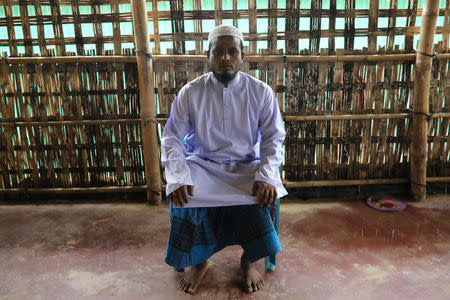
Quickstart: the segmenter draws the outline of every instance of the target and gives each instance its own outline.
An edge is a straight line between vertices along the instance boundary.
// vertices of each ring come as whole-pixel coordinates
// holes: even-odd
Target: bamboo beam
[[[396,61],[411,61],[416,59],[416,54],[410,53],[408,54],[365,55],[332,55],[328,56],[306,55],[290,55],[282,56],[270,55],[266,56],[254,55],[245,56],[245,61],[250,62],[337,62],[373,62]],[[90,63],[137,62],[136,56],[129,56],[115,55],[113,56],[65,56],[43,57],[3,57],[8,63],[13,64],[38,63]],[[152,59],[157,62],[168,61],[206,62],[206,56],[202,55],[152,55]],[[444,60],[450,59],[450,53],[438,54],[439,59]]]
[[[3,57],[8,63],[13,64],[38,63],[100,63],[123,62],[136,62],[137,60],[135,56],[114,55],[115,56],[102,56],[64,56],[42,57]]]
[[[82,120],[60,121],[21,121],[17,122],[13,121],[4,121],[0,122],[0,127],[6,127],[25,126],[29,127],[36,126],[65,126],[72,125],[70,126],[79,125],[109,125],[124,124],[122,125],[129,124],[137,124],[141,123],[141,119],[107,119],[103,120]],[[164,122],[168,120],[168,118],[156,118],[156,122]]]
[[[150,52],[150,44],[148,30],[148,23],[146,9],[146,0],[132,0],[132,9],[134,33],[139,80],[140,96],[140,103],[142,130],[143,152],[145,167],[145,171],[147,186],[147,199],[150,203],[155,205],[161,203],[161,181],[158,140],[156,124],[156,113],[154,91],[154,84],[152,58],[148,55]]]
[[[318,115],[296,116],[284,116],[284,121],[319,121],[340,120],[363,120],[386,119],[403,119],[410,118],[414,115],[411,113],[387,113],[385,114],[371,114],[339,115]],[[429,119],[444,118],[450,118],[450,113],[436,113],[430,115]]]
[[[147,185],[141,186],[121,186],[99,187],[77,188],[20,188],[4,189],[0,189],[0,194],[50,194],[77,194],[88,193],[92,194],[99,193],[109,193],[132,192],[143,192],[147,191]]]
[[[340,120],[361,120],[384,119],[403,119],[411,117],[412,113],[395,113],[393,114],[375,114],[341,115],[318,115],[296,116],[285,116],[284,119],[286,121],[317,121]],[[450,117],[450,112],[449,115]]]
[[[390,179],[369,179],[347,180],[330,180],[308,181],[297,182],[289,181],[284,181],[283,184],[286,188],[297,188],[314,187],[337,186],[365,185],[390,184],[405,184],[410,182],[407,178],[392,178]],[[433,183],[450,183],[450,177],[430,177],[426,178],[426,182]]]
[[[419,201],[424,200],[426,195],[427,147],[428,124],[426,118],[429,111],[429,94],[432,59],[431,55],[433,48],[433,44],[440,1],[436,0],[427,0],[424,5],[424,9],[422,15],[422,22],[420,32],[418,51],[416,55],[415,71],[414,98],[414,112],[412,125],[413,133],[411,149],[411,167],[410,171],[411,185],[411,192],[414,200]]]
[[[427,177],[426,182],[431,183],[439,183],[450,182],[450,177]]]
[[[93,194],[98,193],[110,193],[133,192],[144,192],[148,190],[146,184],[141,186],[116,186],[102,187],[72,188],[22,188],[0,189],[0,194],[47,194],[51,193],[56,194],[78,194],[89,193]],[[335,180],[305,181],[301,182],[285,181],[284,180],[283,185],[288,188],[324,187],[325,186],[340,186],[363,185],[390,184],[405,184],[409,182],[407,178],[398,178],[396,179],[371,179],[349,180]],[[429,177],[426,181],[430,183],[450,183],[450,177]]]
[[[407,178],[400,178],[398,179],[370,179],[348,180],[327,180],[311,181],[295,182],[287,181],[282,184],[287,188],[294,188],[313,187],[336,186],[364,185],[387,184],[405,184],[409,182]]]
[[[24,126],[28,127],[37,126],[55,126],[96,125],[137,124],[142,121],[139,119],[105,119],[101,120],[81,120],[59,121],[0,121],[0,127],[7,127]],[[377,114],[333,115],[324,115],[290,116],[288,115],[283,117],[284,121],[322,121],[345,120],[364,120],[387,119],[403,119],[410,118],[414,115],[411,113],[388,113],[384,114]],[[429,119],[446,118],[450,118],[450,113],[435,113],[430,115]],[[157,123],[163,123],[167,121],[168,117],[155,118]]]

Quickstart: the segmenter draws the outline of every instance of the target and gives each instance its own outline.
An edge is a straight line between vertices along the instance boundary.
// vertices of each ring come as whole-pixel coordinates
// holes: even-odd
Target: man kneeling
[[[282,149],[285,133],[275,94],[269,86],[247,74],[239,72],[244,57],[242,32],[230,25],[219,25],[209,33],[207,57],[211,71],[184,86],[179,92],[172,105],[170,117],[164,129],[161,141],[163,162],[167,181],[166,191],[171,205],[171,229],[165,259],[166,263],[176,268],[191,267],[180,281],[180,287],[186,292],[195,293],[207,268],[209,257],[227,246],[238,244],[244,249],[240,262],[244,278],[246,291],[253,292],[262,288],[264,284],[261,274],[255,268],[255,262],[267,256],[279,252],[281,248],[273,223],[277,208],[277,198],[287,194],[281,182],[278,168],[282,160]]]

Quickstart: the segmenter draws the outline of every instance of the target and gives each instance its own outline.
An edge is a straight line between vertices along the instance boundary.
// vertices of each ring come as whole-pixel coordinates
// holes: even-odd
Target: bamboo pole
[[[408,113],[396,113],[392,114],[361,114],[349,115],[351,114],[345,115],[313,115],[291,116],[285,116],[284,119],[286,121],[318,121],[341,120],[361,120],[384,119],[405,119],[411,117],[412,114]],[[450,118],[450,112],[449,115]]]
[[[42,57],[3,57],[7,63],[14,64],[20,64],[43,63],[97,63],[120,62],[128,62],[132,63],[137,61],[136,56],[113,55],[115,56],[64,56]]]
[[[418,201],[424,200],[426,195],[427,149],[428,144],[427,141],[428,130],[427,117],[429,110],[429,95],[432,60],[431,54],[433,49],[433,44],[439,7],[439,0],[427,0],[424,5],[418,50],[416,56],[415,70],[414,99],[413,132],[411,151],[411,167],[410,171],[411,185],[411,192],[413,200]]]
[[[0,189],[0,194],[6,195],[7,194],[47,194],[51,193],[56,194],[78,194],[89,193],[93,194],[98,193],[112,193],[135,192],[144,192],[148,190],[146,184],[141,186],[111,186],[107,187],[65,188],[22,188]],[[387,184],[405,184],[409,182],[407,178],[399,178],[395,179],[370,179],[348,180],[331,180],[309,181],[296,182],[290,181],[284,181],[283,185],[288,188],[302,188],[313,187],[336,186],[368,185]],[[430,177],[425,181],[432,183],[450,183],[450,177]]]
[[[404,184],[408,183],[408,179],[404,178],[400,178],[396,179],[370,179],[348,180],[325,180],[313,181],[291,182],[287,181],[282,184],[288,188],[295,188],[312,187],[335,186],[365,185],[386,184]]]
[[[250,62],[373,62],[396,61],[411,61],[416,59],[416,54],[410,53],[408,54],[365,55],[332,55],[328,56],[306,55],[283,55],[279,56],[273,55],[262,56],[258,55],[250,55],[245,57],[245,61]],[[43,57],[3,57],[8,63],[13,64],[38,63],[88,63],[137,62],[136,56],[128,56],[116,55],[114,56],[65,56]],[[206,55],[152,55],[152,60],[159,62],[172,62],[176,61],[199,62],[206,62]],[[446,60],[450,59],[450,53],[443,53],[438,55],[441,60]]]
[[[345,180],[329,180],[307,181],[298,182],[288,181],[284,181],[283,184],[286,188],[295,188],[318,187],[340,186],[363,185],[367,185],[390,184],[406,184],[410,181],[406,178],[391,178],[389,179],[367,179]],[[430,177],[426,179],[426,182],[435,183],[441,183],[450,182],[450,177]]]
[[[77,120],[55,121],[29,121],[25,120],[21,121],[0,121],[0,127],[7,127],[24,126],[28,127],[37,126],[55,126],[96,125],[137,124],[142,121],[139,119],[103,119],[101,120]],[[283,117],[284,121],[319,121],[342,120],[364,120],[387,119],[403,119],[410,118],[414,115],[411,113],[386,113],[384,114],[361,114],[349,115],[351,114],[343,115],[293,115],[287,115]],[[450,118],[450,113],[434,113],[429,116],[430,119],[445,118]],[[168,117],[160,117],[155,119],[157,123],[163,123],[167,121]]]
[[[135,192],[143,192],[147,191],[147,186],[146,185],[142,186],[121,186],[99,187],[77,188],[20,188],[4,189],[0,189],[0,194],[50,194],[48,193],[57,194],[73,194],[88,193],[92,194],[99,193],[112,193]]]
[[[140,105],[142,125],[142,129],[143,151],[145,163],[145,171],[147,186],[147,199],[150,203],[155,205],[161,203],[161,180],[158,143],[154,89],[153,69],[152,60],[150,54],[150,44],[148,30],[148,23],[146,9],[146,0],[132,0],[132,9],[134,33],[136,49],[136,55],[139,77],[140,99]]]
[[[318,121],[341,120],[363,120],[386,119],[404,119],[413,117],[413,113],[387,113],[383,114],[358,114],[352,115],[348,114],[346,115],[311,115],[289,116],[290,115],[284,116],[284,121]],[[429,119],[444,118],[450,118],[450,113],[436,113],[429,115]]]
[[[141,119],[106,119],[102,120],[82,120],[60,121],[25,121],[27,120],[21,121],[0,121],[0,127],[6,127],[25,126],[29,127],[34,126],[65,126],[72,125],[70,126],[81,125],[110,125],[123,124],[121,125],[130,124],[137,124],[141,123]],[[164,122],[168,120],[168,118],[156,118],[156,122]]]

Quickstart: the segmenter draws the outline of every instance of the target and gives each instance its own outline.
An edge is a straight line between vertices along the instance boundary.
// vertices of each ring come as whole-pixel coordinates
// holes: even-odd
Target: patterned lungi
[[[214,207],[181,208],[170,205],[171,215],[171,228],[165,258],[166,263],[176,268],[183,268],[198,264],[206,260],[215,253],[230,245],[241,245],[250,262],[254,262],[266,256],[272,255],[282,250],[280,244],[277,233],[274,227],[274,221],[276,217],[278,201],[269,207],[262,207],[258,205],[249,205]]]

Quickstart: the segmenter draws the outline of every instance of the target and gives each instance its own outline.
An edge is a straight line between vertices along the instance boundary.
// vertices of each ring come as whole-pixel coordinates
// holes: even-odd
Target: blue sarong
[[[215,253],[228,246],[235,245],[241,245],[247,257],[252,263],[260,259],[281,251],[281,246],[274,226],[274,222],[277,212],[277,201],[269,207],[262,207],[258,205],[248,205],[217,207],[180,208],[170,205],[171,213],[171,228],[165,258],[166,263],[176,268],[184,268],[198,264],[206,260]]]

